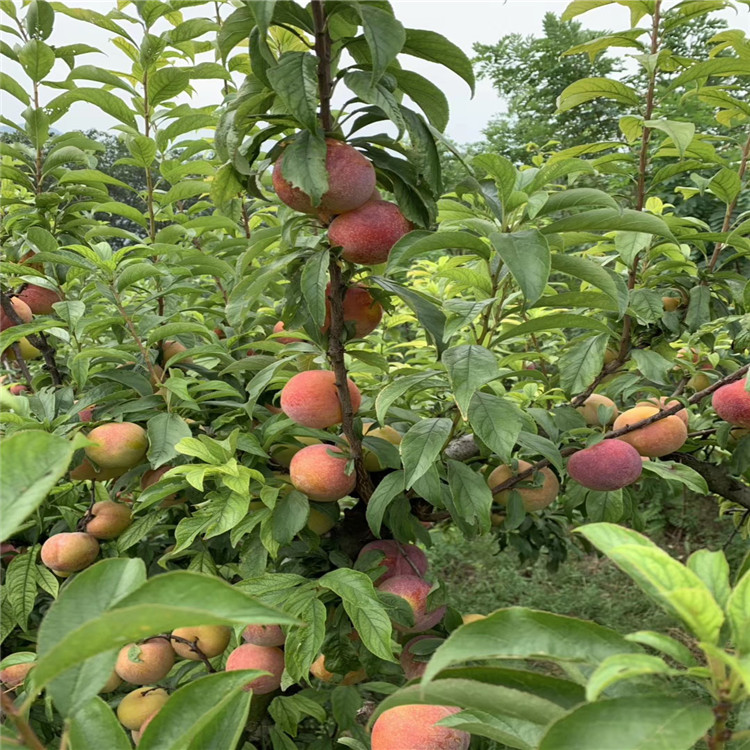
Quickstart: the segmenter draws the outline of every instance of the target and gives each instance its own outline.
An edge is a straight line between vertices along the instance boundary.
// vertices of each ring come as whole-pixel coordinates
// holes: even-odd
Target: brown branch
[[[188,646],[191,652],[195,653],[204,664],[209,672],[213,673],[217,672],[211,664],[207,656],[200,648],[197,644],[199,639],[192,641],[188,639],[171,634],[167,636],[157,636],[169,640]]]
[[[331,40],[327,28],[327,23],[324,0],[312,0],[312,10],[315,33],[315,52],[318,58],[318,85],[320,97],[320,120],[324,131],[328,132],[333,129],[333,122],[331,108],[332,79],[331,74]]]
[[[679,402],[673,406],[659,411],[655,414],[645,419],[626,426],[617,430],[612,430],[604,434],[603,439],[615,439],[665,418],[673,415],[685,408],[682,403]],[[735,372],[721,379],[707,388],[694,394],[687,402],[688,406],[699,402],[723,386],[741,379],[750,369],[750,364],[742,367]],[[511,488],[530,477],[535,472],[551,464],[550,459],[542,459],[527,469],[492,488],[492,494]],[[563,456],[567,456],[577,452],[580,448],[570,446],[559,452]]]
[[[588,388],[584,391],[573,398],[570,403],[572,407],[576,408],[582,405],[590,395],[591,396],[600,383],[608,376],[618,370],[623,363],[618,357],[605,365]]]
[[[7,693],[0,691],[0,697],[3,713],[10,718],[28,750],[45,750],[45,747],[40,740],[28,722],[15,707],[13,700]]]
[[[750,486],[728,474],[724,468],[718,465],[701,460],[690,454],[684,453],[673,453],[662,457],[666,460],[671,460],[685,465],[699,473],[705,480],[711,493],[725,498],[745,508],[750,510]]]

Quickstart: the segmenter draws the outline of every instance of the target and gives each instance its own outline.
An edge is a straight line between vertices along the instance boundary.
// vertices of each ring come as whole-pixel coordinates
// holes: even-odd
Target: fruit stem
[[[11,719],[24,743],[28,750],[46,750],[44,746],[35,733],[28,722],[16,708],[12,699],[7,693],[0,691],[0,697],[3,713]]]
[[[192,641],[188,639],[171,634],[168,636],[160,636],[168,640],[177,642],[182,644],[188,646],[191,651],[197,655],[204,664],[210,673],[215,673],[216,671],[210,662],[206,654],[201,650],[197,644],[197,641]]]

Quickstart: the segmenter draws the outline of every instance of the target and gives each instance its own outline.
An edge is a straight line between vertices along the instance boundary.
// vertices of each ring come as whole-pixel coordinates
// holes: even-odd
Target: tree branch
[[[15,707],[13,700],[7,693],[0,691],[0,699],[3,712],[10,718],[28,750],[45,750],[45,747],[37,736],[28,722]]]
[[[705,479],[711,493],[725,498],[750,510],[750,486],[732,476],[727,474],[724,468],[718,465],[701,460],[690,454],[682,453],[673,453],[662,457],[667,460],[671,460],[685,465],[699,473]]]

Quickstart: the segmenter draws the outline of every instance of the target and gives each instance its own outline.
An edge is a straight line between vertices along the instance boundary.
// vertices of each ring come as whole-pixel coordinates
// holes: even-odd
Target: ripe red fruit
[[[380,583],[396,576],[411,575],[421,576],[426,574],[428,567],[428,561],[424,552],[417,545],[407,544],[401,544],[394,540],[376,540],[365,545],[361,550],[358,556],[358,560],[371,551],[377,551],[386,555],[379,564],[385,570],[375,582]]]
[[[21,300],[27,304],[33,314],[52,314],[54,311],[52,305],[63,300],[59,292],[44,287],[33,285],[27,285],[18,296]]]
[[[712,403],[713,407],[721,419],[731,424],[744,428],[750,428],[750,393],[746,388],[746,379],[742,379],[721,387],[713,394]]]
[[[28,304],[19,297],[13,297],[10,301],[12,307],[23,323],[27,323],[31,322],[33,316],[32,311]],[[0,306],[0,332],[16,325]]]
[[[344,296],[343,303],[344,322],[354,324],[354,334],[356,338],[362,338],[376,329],[383,315],[383,308],[372,296],[366,288],[360,285],[356,285],[347,289]],[[329,330],[331,317],[330,284],[326,287],[326,317],[322,330],[325,334]]]
[[[470,742],[470,734],[450,727],[437,726],[437,722],[459,712],[459,708],[429,705],[401,705],[384,711],[377,719],[372,729],[371,746],[372,750],[468,750]]]
[[[336,377],[332,371],[322,370],[312,370],[299,373],[291,378],[282,389],[279,403],[284,413],[298,424],[309,428],[325,429],[341,422],[342,418],[341,406],[335,381]],[[358,387],[349,379],[348,385],[353,411],[357,412],[361,402],[361,396]]]
[[[621,440],[609,439],[577,452],[570,457],[567,467],[569,476],[587,489],[603,491],[616,490],[634,483],[642,475],[642,458],[633,446]]]

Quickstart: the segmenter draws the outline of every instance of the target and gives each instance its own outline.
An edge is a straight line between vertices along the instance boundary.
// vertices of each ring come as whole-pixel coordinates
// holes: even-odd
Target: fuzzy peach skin
[[[633,484],[641,476],[643,463],[637,450],[630,444],[618,439],[608,439],[573,454],[568,461],[567,468],[570,477],[583,486],[589,489],[603,491],[611,491]]]
[[[275,647],[282,646],[285,642],[285,635],[281,627],[277,625],[248,625],[243,631],[242,636],[243,640],[248,643],[259,646],[268,647]]]
[[[52,305],[63,300],[59,292],[35,285],[27,285],[18,296],[22,301],[26,303],[31,310],[33,314],[52,314],[54,311]]]
[[[32,360],[41,357],[41,351],[34,346],[28,339],[27,337],[23,337],[16,342],[18,344],[22,358],[26,361]],[[16,362],[16,354],[13,345],[9,345],[2,353],[9,361]]]
[[[559,491],[559,482],[555,474],[549,468],[545,467],[539,471],[542,477],[542,483],[541,487],[524,488],[524,483],[534,481],[533,475],[512,488],[520,493],[524,508],[528,512],[537,511],[547,507],[556,499]],[[518,469],[515,473],[510,466],[501,465],[492,471],[488,478],[488,485],[492,488],[498,485],[530,468],[532,464],[518,459]],[[493,500],[498,504],[507,505],[511,490],[504,490],[494,495]]]
[[[0,671],[0,681],[7,689],[14,689],[23,684],[28,674],[35,665],[35,661],[29,661],[9,666]]]
[[[742,428],[750,428],[750,393],[746,389],[746,378],[742,379],[721,387],[713,393],[712,404],[714,409],[720,418],[729,423]]]
[[[346,290],[343,300],[344,324],[353,324],[355,338],[363,338],[376,329],[382,318],[383,312],[382,306],[376,302],[368,290],[363,285],[355,285]],[[327,333],[329,329],[331,316],[330,289],[330,283],[326,289],[326,317],[322,329],[323,333]]]
[[[404,216],[397,205],[384,201],[372,201],[354,210],[336,217],[329,227],[329,239],[332,246],[342,247],[342,257],[349,262],[370,266],[384,263],[388,258],[390,251],[397,241],[412,229],[412,225]]]
[[[679,417],[672,415],[651,424],[620,436],[619,439],[632,445],[641,456],[654,457],[660,457],[680,449],[687,439],[687,428],[683,420]],[[657,414],[660,410],[655,407],[648,407],[644,406],[632,408],[622,413],[614,422],[613,429],[618,430],[641,421]]]
[[[273,187],[279,199],[294,210],[309,214],[322,213],[337,214],[356,209],[370,199],[376,184],[376,175],[372,163],[362,154],[352,147],[338,140],[327,138],[326,166],[329,187],[322,197],[319,205],[314,207],[309,196],[286,179],[284,175],[288,151],[284,152],[275,164],[272,176]]]
[[[42,546],[40,555],[43,564],[55,572],[69,573],[79,571],[89,566],[95,560],[99,553],[99,544],[96,538],[87,533],[79,532],[62,532],[47,539]]]
[[[414,614],[414,625],[410,627],[394,624],[395,628],[401,632],[418,632],[429,630],[442,620],[446,610],[445,606],[441,606],[432,611],[427,611],[427,600],[432,587],[428,582],[415,575],[403,575],[390,578],[377,586],[378,590],[399,596],[406,600],[411,607]]]
[[[163,707],[169,697],[168,693],[164,689],[153,686],[144,686],[132,691],[122,698],[117,708],[117,716],[120,722],[128,729],[138,731],[143,725],[147,719]]]
[[[342,421],[342,412],[335,381],[337,376],[330,370],[310,370],[296,374],[286,383],[281,392],[280,402],[283,412],[296,423],[306,427],[322,429],[338,424]],[[358,412],[361,402],[361,394],[356,385],[349,378],[347,382],[354,413]]]
[[[302,339],[291,337],[280,337],[275,340],[283,344],[289,344],[301,342],[304,340]],[[279,333],[285,331],[285,326],[284,322],[280,320],[274,325],[273,329],[273,333]]]
[[[680,404],[678,400],[667,397],[653,397],[637,402],[636,407],[654,407],[663,410],[669,409]],[[687,409],[680,409],[674,416],[680,418],[688,427],[689,417]]]
[[[132,512],[125,504],[111,501],[99,501],[92,506],[90,512],[93,517],[86,525],[86,532],[98,539],[107,540],[116,538],[132,524]]]
[[[417,545],[407,544],[401,544],[394,540],[376,540],[363,546],[358,556],[358,560],[371,551],[377,551],[382,553],[386,556],[381,560],[380,565],[384,570],[382,574],[375,582],[380,583],[396,576],[409,575],[424,576],[428,568],[428,561],[424,552]]]
[[[32,311],[28,304],[18,297],[13,297],[10,301],[12,306],[16,313],[23,323],[27,323],[31,322],[33,315]],[[16,325],[0,306],[0,332]]]
[[[284,654],[279,648],[258,646],[250,643],[246,643],[231,651],[226,664],[226,671],[246,669],[260,670],[269,672],[272,674],[259,677],[245,685],[243,689],[261,695],[273,692],[280,687],[282,674],[284,669]]]
[[[133,684],[141,685],[160,681],[168,674],[174,664],[175,658],[175,653],[170,643],[166,638],[151,638],[138,644],[131,643],[121,649],[116,660],[115,671],[126,682]]]
[[[310,668],[311,674],[322,681],[328,683],[335,681],[335,674],[326,669],[325,656],[321,654],[313,663]],[[338,684],[346,686],[355,685],[367,679],[367,672],[363,669],[349,671],[342,678]]]
[[[618,410],[614,402],[609,398],[601,394],[593,393],[585,400],[581,406],[576,410],[583,415],[587,425],[594,426],[602,426],[598,414],[598,410],[599,406],[604,406],[613,409],[612,414],[607,424],[611,423],[618,415]]]
[[[421,677],[426,669],[429,657],[414,654],[413,649],[416,644],[425,641],[431,641],[435,649],[445,640],[429,635],[420,635],[411,639],[404,645],[399,660],[407,680],[412,680]]]
[[[346,474],[347,459],[342,450],[335,446],[322,444],[308,446],[297,452],[291,460],[289,469],[291,481],[295,488],[313,500],[320,502],[332,502],[347,496],[354,490],[356,483],[356,473]],[[341,454],[341,458],[330,454],[330,453]]]
[[[128,422],[104,424],[93,429],[86,437],[95,444],[87,446],[84,450],[88,458],[102,468],[134,467],[145,458],[148,447],[148,440],[146,431],[138,425]]]
[[[214,658],[225,651],[230,641],[232,631],[228,626],[206,625],[204,626],[193,626],[178,628],[172,631],[172,636],[181,638],[189,641],[197,646],[207,658]],[[173,639],[171,643],[173,649],[178,656],[184,659],[198,661],[201,657],[195,652],[191,650],[190,646]]]
[[[462,731],[446,727],[436,726],[437,722],[460,711],[460,709],[452,707],[425,705],[402,705],[384,711],[378,718],[372,727],[371,750],[468,750],[470,742],[470,735]]]

